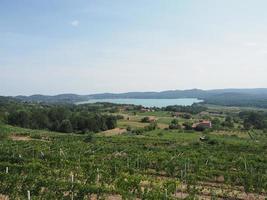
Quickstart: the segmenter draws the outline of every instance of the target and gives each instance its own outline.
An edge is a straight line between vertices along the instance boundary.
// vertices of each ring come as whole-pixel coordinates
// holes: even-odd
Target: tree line
[[[112,115],[107,115],[99,113],[99,107],[95,106],[77,105],[52,105],[25,103],[16,103],[12,102],[10,103],[2,104],[0,108],[0,120],[8,124],[17,126],[25,128],[38,129],[44,129],[48,130],[68,133],[73,132],[81,133],[90,132],[97,132],[115,128],[117,124],[117,117]]]
[[[190,106],[184,106],[176,105],[168,106],[162,109],[165,111],[177,112],[181,112],[193,114],[197,114],[199,113],[207,110],[207,108],[203,106],[196,104],[194,104]]]

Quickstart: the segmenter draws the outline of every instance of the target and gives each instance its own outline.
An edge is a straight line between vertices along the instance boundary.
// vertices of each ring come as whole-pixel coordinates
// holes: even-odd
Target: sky
[[[152,91],[199,88],[204,89],[233,88],[267,88],[267,0],[133,0],[0,0],[0,95],[20,95],[43,94],[53,95],[63,93],[89,94],[107,92]]]

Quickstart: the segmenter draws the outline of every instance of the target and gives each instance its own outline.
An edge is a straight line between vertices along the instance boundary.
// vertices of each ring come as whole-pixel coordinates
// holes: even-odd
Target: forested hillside
[[[144,99],[166,99],[189,98],[196,98],[200,99],[209,104],[229,106],[237,106],[254,107],[267,108],[267,89],[261,88],[263,89],[231,89],[209,90],[201,90],[197,89],[187,90],[173,90],[158,92],[141,92],[115,93],[107,93],[86,95],[66,94],[57,95],[53,96],[42,95],[22,96],[17,96],[14,98],[27,102],[35,102],[58,103],[75,103],[89,100],[90,99],[112,99],[121,98]]]

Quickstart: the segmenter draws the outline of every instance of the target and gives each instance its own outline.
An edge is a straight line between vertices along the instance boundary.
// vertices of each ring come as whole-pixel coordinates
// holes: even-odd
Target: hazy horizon
[[[267,72],[267,14],[266,9],[267,1],[261,0],[249,1],[239,0],[233,1],[205,0],[201,1],[195,0],[182,1],[174,0],[147,0],[127,1],[119,0],[113,1],[101,0],[97,1],[71,0],[46,1],[26,0],[1,0],[0,8],[0,95],[8,96],[40,94],[51,95],[67,93],[84,94],[91,94],[108,92],[112,93],[174,90],[182,90],[195,88],[206,89],[243,88],[267,88],[266,76]]]
[[[138,92],[158,92],[175,91],[181,91],[198,90],[208,91],[219,90],[267,90],[267,88],[217,88],[209,89],[193,88],[189,88],[187,89],[181,89],[163,90],[158,90],[145,91],[147,90],[141,91],[134,91],[116,92],[112,92],[106,91],[106,92],[88,93],[77,93],[73,92],[57,93],[40,93],[24,94],[8,95],[1,95],[0,93],[0,96],[28,96],[39,95],[50,96],[63,95],[67,94],[82,95],[88,95],[103,94],[107,93],[116,94],[133,93]]]

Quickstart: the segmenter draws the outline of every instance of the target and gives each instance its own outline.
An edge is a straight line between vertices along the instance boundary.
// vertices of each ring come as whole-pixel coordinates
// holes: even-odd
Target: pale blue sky
[[[118,0],[0,0],[0,95],[13,95],[24,94],[28,95],[37,93],[46,94],[71,93],[85,94],[107,92],[146,91],[157,91],[173,89],[181,89],[200,88],[204,89],[219,88],[267,87],[267,0],[261,0]]]

